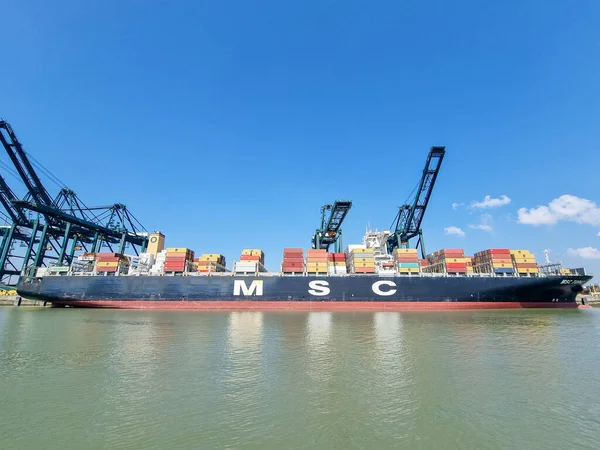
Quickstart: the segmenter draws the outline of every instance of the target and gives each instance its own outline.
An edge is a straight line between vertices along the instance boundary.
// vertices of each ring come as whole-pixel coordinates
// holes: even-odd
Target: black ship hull
[[[536,277],[422,276],[349,275],[345,276],[235,276],[226,275],[197,276],[53,276],[21,278],[16,289],[21,297],[53,303],[57,306],[160,309],[279,309],[302,310],[363,310],[453,309],[519,308],[528,307],[577,307],[576,295],[592,277],[568,275]]]

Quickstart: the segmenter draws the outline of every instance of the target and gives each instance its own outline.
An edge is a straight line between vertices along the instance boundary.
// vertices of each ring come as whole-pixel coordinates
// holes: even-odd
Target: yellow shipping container
[[[539,273],[539,269],[535,268],[517,268],[516,272],[520,274],[529,273]]]
[[[120,262],[97,262],[97,267],[118,267],[119,263]]]
[[[374,263],[374,258],[352,258],[348,261],[356,263],[370,262]]]
[[[367,253],[374,254],[374,249],[372,248],[364,248],[362,249],[353,249],[351,252],[351,254],[358,253]]]
[[[510,252],[513,257],[530,258],[534,258],[534,256],[530,251],[526,250],[510,250]]]
[[[262,256],[264,255],[262,250],[260,249],[243,249],[242,254],[243,255]]]
[[[400,273],[419,273],[421,269],[417,268],[399,268],[398,271]]]
[[[412,249],[398,248],[394,250],[394,253],[401,254],[417,254],[417,249]]]
[[[191,250],[187,248],[167,248],[167,253],[186,253],[191,252]]]
[[[495,263],[491,265],[495,268],[513,268],[513,264],[505,263]]]
[[[447,263],[464,263],[471,262],[471,258],[446,258],[443,260]]]
[[[532,258],[513,258],[513,262],[517,264],[535,264],[536,262],[536,260]]]
[[[327,268],[328,264],[326,263],[306,263],[306,267],[309,268]]]
[[[214,258],[216,259],[223,258],[223,255],[219,254],[202,254],[201,257],[204,258]]]
[[[340,262],[328,262],[328,264],[331,268],[331,266],[340,267],[344,267],[346,266],[346,262],[342,262],[344,261]]]

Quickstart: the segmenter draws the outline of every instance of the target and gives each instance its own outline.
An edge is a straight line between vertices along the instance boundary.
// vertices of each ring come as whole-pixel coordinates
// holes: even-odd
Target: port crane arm
[[[419,236],[419,241],[417,247],[420,243],[422,255],[425,258],[425,254],[422,242],[421,229],[422,220],[430,199],[445,153],[445,147],[441,146],[437,146],[430,149],[416,195],[412,203],[404,205],[401,207],[395,221],[394,234],[389,237],[387,244],[390,254],[394,249],[407,244],[410,239]]]
[[[0,176],[0,202],[3,206],[5,210],[15,224],[24,225],[28,223],[29,221],[22,209],[14,205],[13,202],[17,200],[17,198],[2,176]]]
[[[352,202],[347,200],[337,200],[331,205],[324,205],[321,209],[321,226],[316,231],[312,238],[313,248],[318,249],[323,249],[328,250],[330,246],[338,242],[341,232],[341,226],[352,205]],[[331,211],[327,218],[327,211]]]
[[[65,222],[82,227],[82,229],[97,232],[105,236],[117,239],[121,239],[125,233],[127,242],[142,246],[147,242],[148,237],[144,235],[139,235],[135,233],[129,232],[124,233],[110,228],[105,227],[89,221],[67,214],[61,211],[45,205],[40,205],[35,203],[22,200],[14,201],[15,205],[34,211],[44,214],[49,214]]]
[[[35,171],[20,143],[17,139],[10,125],[1,119],[0,124],[0,140],[10,158],[26,186],[28,191],[35,202],[49,206],[53,204],[52,198],[42,183],[39,177]]]

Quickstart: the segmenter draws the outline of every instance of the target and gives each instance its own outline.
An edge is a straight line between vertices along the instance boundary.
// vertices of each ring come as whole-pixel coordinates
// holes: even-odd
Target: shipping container
[[[373,273],[375,272],[375,268],[373,267],[356,267],[354,270],[355,273]]]
[[[105,262],[97,261],[96,266],[99,267],[118,267],[119,263],[118,261],[114,262]]]
[[[538,265],[534,263],[520,263],[522,264],[517,264],[514,266],[518,269],[522,268],[525,269],[531,269],[538,268]]]
[[[419,268],[419,263],[412,263],[402,262],[404,263],[399,263],[398,266],[400,268]]]

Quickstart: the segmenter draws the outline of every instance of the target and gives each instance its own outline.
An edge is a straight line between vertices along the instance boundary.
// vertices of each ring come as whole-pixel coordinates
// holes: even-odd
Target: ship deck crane
[[[335,244],[337,252],[341,251],[341,225],[352,205],[352,202],[347,200],[337,200],[332,204],[326,204],[321,207],[321,225],[316,231],[312,238],[312,249],[324,249],[328,251],[330,246]]]
[[[420,247],[422,259],[426,257],[421,227],[423,218],[445,154],[445,147],[441,146],[435,146],[430,149],[416,195],[412,203],[401,206],[391,228],[393,232],[387,240],[387,249],[390,254],[397,248],[403,247],[408,249],[409,240],[418,236],[418,240],[415,249]]]
[[[87,208],[72,190],[65,188],[61,189],[57,197],[53,199],[34,168],[35,159],[26,153],[9,124],[0,119],[0,141],[17,171],[17,176],[25,185],[27,193],[22,199],[17,198],[4,179],[0,176],[0,202],[7,214],[4,219],[9,225],[2,227],[0,249],[0,282],[12,282],[11,276],[22,274],[26,266],[40,267],[47,264],[53,259],[57,265],[71,264],[76,250],[99,252],[105,245],[111,250],[122,254],[128,245],[136,255],[146,250],[149,235],[123,204],[116,204],[106,207]],[[13,252],[15,241],[21,241],[21,247],[26,247],[25,251],[20,254]],[[51,178],[58,180],[37,162],[39,169]]]

